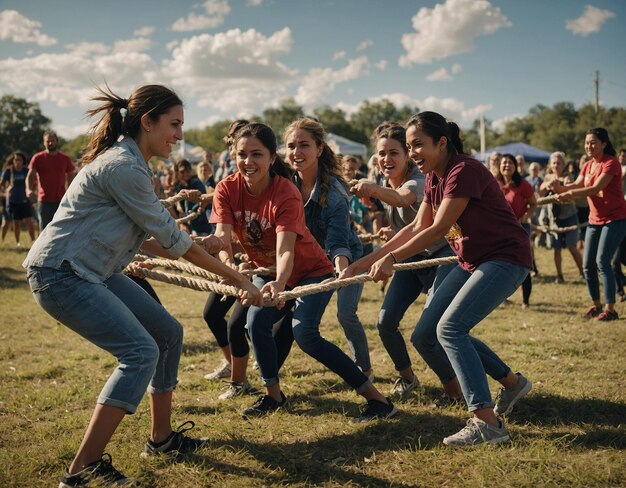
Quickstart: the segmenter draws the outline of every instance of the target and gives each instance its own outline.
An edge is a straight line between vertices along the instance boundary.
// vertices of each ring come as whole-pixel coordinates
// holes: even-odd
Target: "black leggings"
[[[208,297],[204,308],[203,315],[204,319],[215,338],[220,348],[225,347],[229,345],[227,330],[227,323],[225,317],[228,311],[236,301],[236,297],[232,296],[227,297],[221,302],[223,295],[215,293],[210,293]]]
[[[247,337],[246,323],[248,308],[241,305],[241,303],[237,302],[232,312],[227,325],[228,329],[228,338],[230,345],[231,353],[233,357],[243,357],[249,354],[249,347]],[[295,304],[295,299],[286,303],[283,309],[282,320],[279,327],[274,336],[278,354],[277,360],[279,369],[284,363],[290,352],[294,339],[292,328],[292,311]]]
[[[526,278],[522,284],[522,289],[523,301],[524,305],[529,303],[529,299],[532,291],[532,279],[529,272]]]

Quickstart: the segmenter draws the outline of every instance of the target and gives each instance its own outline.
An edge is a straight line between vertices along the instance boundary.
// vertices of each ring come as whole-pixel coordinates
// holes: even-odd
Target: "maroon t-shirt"
[[[458,255],[460,264],[467,271],[472,272],[482,263],[494,260],[500,260],[517,264],[528,268],[532,268],[532,263],[529,238],[515,216],[511,207],[505,199],[497,181],[486,167],[478,161],[466,155],[456,155],[449,163],[443,178],[439,179],[434,173],[427,173],[424,202],[430,204],[435,215],[444,198],[469,198],[468,204],[457,221],[445,236],[454,252]]]

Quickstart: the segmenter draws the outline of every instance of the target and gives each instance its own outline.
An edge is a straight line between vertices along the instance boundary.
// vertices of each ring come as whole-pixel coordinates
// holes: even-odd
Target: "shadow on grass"
[[[188,356],[194,356],[204,354],[208,354],[217,351],[218,347],[215,341],[207,337],[207,341],[195,342],[184,342],[183,347],[183,355]]]
[[[397,487],[406,485],[360,472],[364,463],[385,451],[426,449],[430,449],[440,444],[441,435],[420,436],[420,432],[432,432],[438,428],[453,431],[459,420],[440,416],[407,414],[402,412],[388,421],[363,424],[354,424],[352,432],[329,436],[313,441],[298,441],[291,443],[262,443],[252,442],[242,437],[234,436],[231,439],[211,442],[214,447],[223,447],[236,452],[243,452],[255,458],[267,468],[275,479],[267,479],[267,473],[263,473],[264,478],[257,480],[264,486],[270,484],[299,483],[310,485],[333,483],[338,485],[375,486]],[[238,474],[242,468],[225,465],[220,465],[210,462],[210,468]],[[253,474],[248,468],[243,468],[249,475]],[[285,412],[278,415],[285,415],[287,422],[289,414]],[[252,422],[263,422],[263,419],[253,419]]]
[[[12,268],[0,267],[0,289],[7,288],[28,288],[28,283],[26,279],[26,274],[18,271]]]

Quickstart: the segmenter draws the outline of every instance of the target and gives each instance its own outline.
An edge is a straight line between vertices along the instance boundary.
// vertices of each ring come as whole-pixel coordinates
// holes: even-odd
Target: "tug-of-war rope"
[[[212,292],[227,296],[237,296],[240,289],[234,286],[218,283],[221,277],[188,263],[171,260],[147,258],[143,256],[138,256],[134,259],[156,267],[157,266],[184,272],[196,275],[192,277],[148,269],[132,263],[127,266],[126,271],[135,275],[200,291]],[[364,283],[373,280],[369,275],[363,274],[349,278],[329,280],[321,283],[301,286],[279,293],[276,299],[272,300],[268,295],[264,297],[263,306],[275,306],[280,302],[286,301],[309,295],[345,287],[359,283]],[[450,257],[426,260],[411,263],[400,263],[392,265],[395,271],[421,269],[441,265],[457,263],[459,259],[455,256]],[[269,275],[276,271],[269,268],[260,268],[253,270],[246,270],[245,274]]]

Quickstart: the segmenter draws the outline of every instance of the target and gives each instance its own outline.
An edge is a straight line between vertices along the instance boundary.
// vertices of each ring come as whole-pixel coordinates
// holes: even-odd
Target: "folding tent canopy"
[[[367,149],[366,145],[359,143],[338,135],[331,133],[327,133],[327,142],[334,152],[346,155],[361,156],[365,162],[367,154]]]
[[[547,163],[551,153],[521,142],[516,142],[491,148],[482,153],[476,153],[471,156],[483,162],[487,162],[491,153],[493,152],[497,152],[504,154],[508,153],[516,156],[521,154],[525,158],[526,162],[532,162]]]

